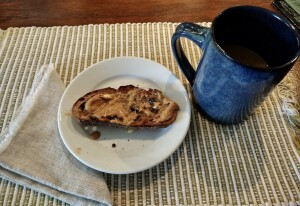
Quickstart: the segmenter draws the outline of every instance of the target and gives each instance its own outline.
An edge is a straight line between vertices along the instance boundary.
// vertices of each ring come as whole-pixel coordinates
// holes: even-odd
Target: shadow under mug
[[[213,22],[211,28],[207,28],[193,23],[183,23],[177,26],[175,33],[173,34],[171,43],[174,56],[180,68],[191,85],[193,89],[195,103],[199,111],[211,120],[224,124],[234,124],[243,122],[285,76],[290,70],[300,54],[300,38],[295,28],[284,18],[271,11],[259,7],[251,6],[237,6],[225,10],[216,17]],[[196,70],[192,67],[185,54],[182,48],[180,38],[183,37],[188,38],[203,50],[203,54],[199,64]]]

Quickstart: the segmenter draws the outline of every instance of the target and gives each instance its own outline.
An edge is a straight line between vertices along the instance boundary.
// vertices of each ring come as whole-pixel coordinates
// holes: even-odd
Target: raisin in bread
[[[137,128],[142,127],[154,128],[159,127],[161,128],[166,127],[173,123],[176,119],[179,107],[175,102],[163,95],[161,91],[154,89],[145,90],[131,85],[125,85],[127,86],[122,86],[117,89],[111,88],[110,87],[97,90],[87,93],[76,101],[73,106],[72,111],[73,116],[81,123],[85,125],[112,125],[124,127],[133,127]]]

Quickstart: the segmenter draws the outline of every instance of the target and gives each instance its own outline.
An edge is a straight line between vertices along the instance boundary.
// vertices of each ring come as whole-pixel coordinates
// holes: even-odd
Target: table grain
[[[243,4],[260,6],[275,11],[275,9],[271,4],[271,0],[253,0],[249,1],[231,0],[142,0],[80,0],[70,0],[66,1],[56,0],[2,0],[0,3],[0,28],[5,29],[9,27],[38,26],[60,26],[67,25],[72,26],[89,24],[112,23],[120,23],[165,22],[180,22],[184,21],[199,22],[208,22],[213,20],[216,15],[226,8]]]

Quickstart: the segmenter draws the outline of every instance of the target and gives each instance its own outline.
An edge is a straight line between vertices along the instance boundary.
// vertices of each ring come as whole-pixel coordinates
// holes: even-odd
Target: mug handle
[[[187,38],[192,41],[203,50],[206,46],[205,42],[207,42],[209,34],[210,29],[206,27],[205,27],[192,23],[185,22],[180,24],[176,27],[176,30],[172,37],[171,42],[172,50],[179,67],[191,85],[195,84],[194,83],[195,77],[195,70],[190,63],[183,51],[180,39],[180,37],[184,37]]]

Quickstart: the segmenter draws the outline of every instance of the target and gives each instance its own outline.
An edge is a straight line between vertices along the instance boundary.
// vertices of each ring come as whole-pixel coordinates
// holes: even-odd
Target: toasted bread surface
[[[150,89],[146,90],[132,85],[125,85],[127,86],[122,86],[117,89],[111,88],[110,87],[104,88],[87,93],[76,101],[73,106],[72,111],[73,116],[82,124],[87,125],[108,125],[126,127],[133,127],[140,128],[138,127],[159,128],[166,127],[173,123],[176,119],[179,108],[178,104],[172,100],[164,96],[161,91],[154,89]]]

